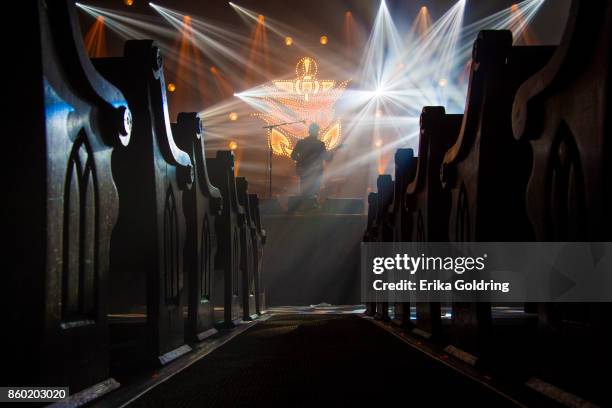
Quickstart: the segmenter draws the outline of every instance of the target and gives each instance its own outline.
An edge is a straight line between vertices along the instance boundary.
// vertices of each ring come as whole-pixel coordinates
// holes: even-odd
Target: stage
[[[262,280],[266,306],[276,306],[287,305],[300,306],[327,303],[338,305],[347,304],[359,304],[359,249],[367,219],[366,215],[356,214],[331,214],[314,213],[310,214],[293,214],[263,215],[262,224],[268,238],[264,255]]]

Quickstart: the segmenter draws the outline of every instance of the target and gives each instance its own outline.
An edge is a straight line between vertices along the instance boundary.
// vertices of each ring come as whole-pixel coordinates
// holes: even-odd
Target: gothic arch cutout
[[[424,221],[422,212],[419,208],[417,215],[416,232],[416,241],[423,242],[427,241],[426,240],[426,236],[425,231]]]
[[[567,124],[562,120],[557,130],[550,150],[546,178],[546,185],[547,195],[546,199],[547,215],[547,223],[546,227],[548,238],[552,240],[563,241],[586,241],[586,203],[584,179],[580,154],[573,135]]]
[[[232,253],[232,257],[233,261],[232,266],[232,283],[232,292],[235,296],[239,294],[240,278],[240,232],[238,228],[236,228],[233,233],[234,239],[232,240],[233,244]]]
[[[97,264],[98,242],[97,238],[98,196],[98,187],[93,155],[83,130],[78,135],[74,143],[68,160],[64,191],[63,236],[62,291],[62,321],[69,321],[95,319],[97,301],[96,296],[98,283],[97,274]]]
[[[469,242],[471,239],[470,223],[469,202],[465,186],[465,184],[462,184],[460,190],[457,203],[457,212],[455,230],[455,238],[457,242]]]
[[[210,226],[207,216],[205,217],[203,222],[202,229],[200,254],[199,258],[200,262],[200,294],[201,300],[210,300],[211,298],[210,290],[211,282],[212,258],[212,251],[211,246],[212,240]]]
[[[168,188],[166,196],[164,208],[163,249],[164,269],[163,273],[164,279],[164,288],[166,304],[173,304],[178,305],[179,301],[179,256],[178,233],[178,216],[176,208],[176,204],[172,188]]]

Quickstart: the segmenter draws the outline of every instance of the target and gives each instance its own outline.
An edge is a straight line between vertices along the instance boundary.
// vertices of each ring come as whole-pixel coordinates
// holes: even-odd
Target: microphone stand
[[[268,158],[268,178],[269,176],[268,185],[268,198],[272,200],[272,163],[273,151],[272,147],[271,134],[268,140],[269,155]],[[288,122],[264,126],[262,128],[270,131],[275,128],[282,126],[298,123],[306,123],[305,119],[300,121]]]

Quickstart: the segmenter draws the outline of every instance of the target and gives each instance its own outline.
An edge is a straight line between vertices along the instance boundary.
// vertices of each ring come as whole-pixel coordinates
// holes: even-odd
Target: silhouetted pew
[[[83,401],[108,392],[119,385],[109,374],[107,309],[110,235],[117,218],[117,192],[111,175],[111,154],[131,142],[131,114],[123,94],[95,71],[86,54],[74,5],[69,1],[39,2],[20,3],[20,23],[25,35],[12,39],[20,50],[10,56],[18,66],[17,76],[7,79],[17,86],[18,94],[9,93],[10,104],[16,108],[10,120],[17,125],[20,133],[13,136],[5,159],[15,176],[10,176],[5,197],[11,212],[10,225],[15,225],[15,235],[7,233],[8,241],[16,247],[9,255],[16,265],[5,269],[3,285],[7,290],[4,299],[9,306],[4,309],[3,334],[7,354],[2,369],[5,386],[69,386],[71,395],[84,389]],[[98,383],[97,389],[89,388]]]
[[[215,224],[219,245],[215,259],[215,268],[221,271],[214,283],[214,293],[224,294],[217,300],[213,300],[213,304],[223,304],[223,308],[219,308],[223,315],[216,321],[223,321],[223,327],[233,327],[236,320],[240,320],[244,317],[243,312],[244,307],[242,281],[240,273],[241,259],[241,229],[247,220],[244,208],[239,204],[234,173],[234,156],[232,151],[218,151],[215,158],[207,158],[206,161],[212,183],[221,191],[224,205],[221,214],[216,220]]]
[[[256,314],[261,315],[265,306],[265,292],[262,283],[263,248],[266,243],[266,231],[262,228],[261,221],[259,201],[257,194],[249,194],[249,206],[251,213],[251,217],[255,224],[256,228],[253,232],[253,238],[254,252],[256,255],[254,261],[255,283],[256,306],[255,310]]]
[[[420,119],[419,157],[415,178],[406,188],[407,193],[404,207],[412,227],[409,231],[411,241],[428,242],[445,242],[449,240],[448,226],[451,202],[450,192],[442,187],[440,179],[440,168],[444,155],[456,140],[461,126],[463,115],[459,114],[446,114],[444,107],[435,106],[423,107]],[[421,335],[439,337],[441,330],[441,317],[440,302],[423,303],[419,302],[416,306],[416,325]]]
[[[524,189],[529,171],[530,156],[527,144],[513,139],[511,125],[511,108],[515,92],[523,81],[543,66],[550,58],[555,47],[531,46],[512,46],[512,33],[508,31],[493,31],[485,30],[480,32],[474,44],[468,91],[461,129],[455,143],[444,155],[441,177],[445,187],[451,191],[451,206],[448,232],[450,241],[531,241],[533,236],[524,208]],[[491,311],[489,302],[471,303],[454,302],[452,316],[452,344],[462,351],[482,356],[486,355],[491,339]]]
[[[183,192],[183,209],[186,221],[186,242],[184,247],[185,283],[188,294],[188,317],[186,321],[185,335],[188,342],[201,340],[216,332],[215,323],[213,296],[213,283],[215,279],[215,272],[214,261],[217,250],[217,235],[215,229],[215,221],[222,211],[223,201],[220,191],[211,184],[206,166],[204,133],[201,120],[195,113],[178,113],[177,121],[172,127],[178,147],[189,154],[194,168],[194,182],[192,188]]]
[[[131,371],[146,365],[164,364],[189,351],[189,346],[185,345],[185,317],[183,311],[186,306],[186,294],[184,290],[184,248],[186,227],[183,211],[183,191],[192,188],[193,168],[189,155],[176,146],[169,121],[161,53],[151,40],[125,42],[124,57],[95,59],[94,64],[101,73],[124,93],[133,114],[132,140],[125,148],[114,150],[112,160],[113,176],[119,192],[119,217],[111,239],[111,265],[110,284],[113,295],[110,299],[111,353],[113,367],[119,372]]]
[[[389,208],[388,218],[391,225],[393,240],[395,242],[410,241],[410,231],[412,227],[412,219],[406,211],[406,199],[407,187],[414,178],[418,160],[414,155],[413,149],[398,149],[394,155],[395,165],[395,176],[393,193],[394,195],[392,204]],[[395,302],[393,305],[393,317],[392,321],[400,326],[407,327],[411,324],[410,316],[411,312],[410,307],[410,302]]]
[[[365,242],[377,242],[377,238],[376,223],[378,211],[378,192],[370,192],[367,198],[368,202],[367,223],[366,229],[362,241]],[[376,302],[366,302],[366,314],[370,316],[374,316],[376,311]]]
[[[612,241],[611,131],[612,127],[610,62],[612,7],[610,2],[574,1],[571,7],[567,25],[560,45],[548,64],[524,83],[517,92],[513,108],[513,134],[519,141],[529,141],[533,151],[533,165],[527,191],[527,210],[537,241]],[[564,389],[606,405],[612,404],[605,377],[600,374],[612,359],[609,317],[612,311],[608,303],[553,303],[539,305],[540,348],[538,354],[542,368],[537,375]],[[594,251],[594,263],[598,262],[598,256]]]
[[[363,240],[365,242],[377,242],[377,233],[376,226],[378,210],[378,192],[370,192],[368,195],[368,205],[367,224]]]
[[[448,224],[451,202],[450,191],[443,189],[440,179],[440,166],[445,153],[454,143],[459,133],[463,118],[463,114],[446,114],[444,107],[434,106],[423,107],[420,119],[419,157],[415,178],[406,188],[405,208],[410,217],[413,226],[410,230],[410,241],[444,242],[449,240]]]
[[[377,182],[378,201],[376,219],[376,226],[377,242],[393,242],[393,228],[392,221],[389,216],[390,210],[392,208],[394,196],[394,183],[390,174],[378,175]]]
[[[255,241],[257,232],[257,228],[252,217],[252,214],[248,197],[248,181],[243,177],[236,177],[236,185],[238,201],[244,210],[245,214],[245,221],[242,225],[240,231],[241,253],[240,263],[243,304],[243,320],[252,320],[258,317],[256,310],[256,290],[255,283],[258,278],[256,275],[257,271],[255,266],[257,262],[258,255]]]
[[[407,187],[414,179],[416,172],[418,158],[414,156],[413,149],[402,148],[397,150],[394,156],[395,165],[394,196],[391,211],[393,234],[393,242],[403,242],[411,240],[412,222],[412,217],[406,211],[406,197]]]
[[[389,215],[389,211],[393,203],[394,191],[394,184],[390,175],[384,174],[377,177],[377,207],[375,230],[376,242],[393,242],[393,227]],[[376,302],[376,310],[375,317],[382,320],[389,320],[389,305],[387,300],[383,299],[382,301]]]

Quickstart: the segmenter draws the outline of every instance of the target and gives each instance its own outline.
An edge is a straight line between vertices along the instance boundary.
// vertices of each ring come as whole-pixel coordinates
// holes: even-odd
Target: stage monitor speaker
[[[324,203],[322,207],[322,212],[330,214],[363,214],[364,210],[364,205],[362,199],[352,198],[327,198]]]
[[[259,203],[260,213],[262,215],[278,215],[286,213],[281,206],[278,199],[260,199]]]
[[[315,197],[293,196],[288,196],[288,209],[289,213],[300,212],[307,212],[319,209],[317,201]]]

